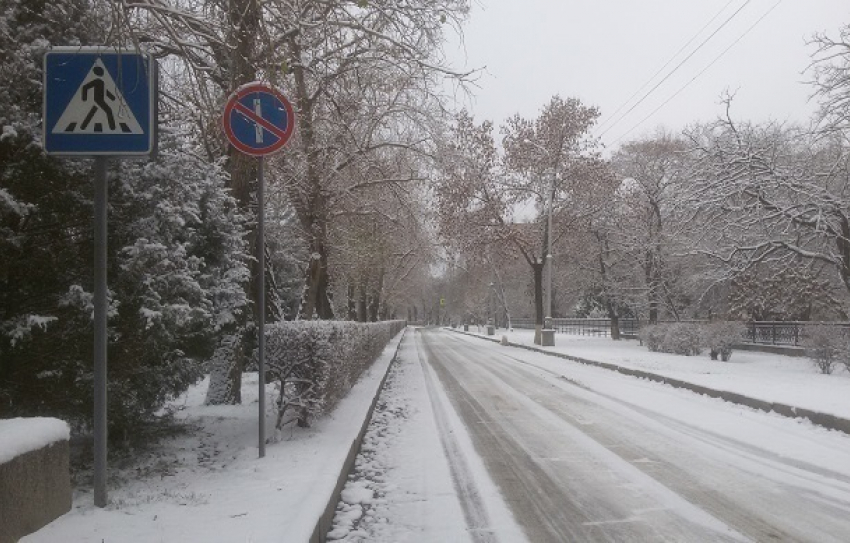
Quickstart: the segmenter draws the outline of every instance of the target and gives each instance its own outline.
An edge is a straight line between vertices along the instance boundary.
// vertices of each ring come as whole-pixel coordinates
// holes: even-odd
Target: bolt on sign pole
[[[257,197],[258,221],[257,232],[258,290],[257,294],[258,310],[258,379],[259,385],[258,430],[258,449],[260,458],[265,457],[265,413],[266,409],[265,394],[265,317],[266,313],[265,286],[265,233],[264,156],[280,150],[289,141],[295,126],[294,110],[290,102],[277,90],[259,82],[251,82],[237,89],[229,98],[223,111],[223,125],[225,134],[232,146],[239,152],[258,158],[258,184]]]
[[[54,47],[44,56],[43,147],[47,154],[61,157],[94,158],[94,316],[93,385],[94,406],[93,421],[94,443],[94,503],[98,508],[107,506],[107,445],[108,441],[107,392],[108,314],[107,264],[108,232],[108,186],[107,171],[109,158],[147,158],[155,155],[157,143],[157,65],[151,55],[134,50],[97,46],[93,47]]]

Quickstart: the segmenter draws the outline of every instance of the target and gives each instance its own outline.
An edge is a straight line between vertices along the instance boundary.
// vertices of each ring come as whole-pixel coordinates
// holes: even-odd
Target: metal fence
[[[751,343],[773,345],[801,346],[808,330],[815,328],[827,328],[842,332],[847,336],[850,332],[850,322],[817,322],[795,321],[758,321],[748,323],[745,339]]]
[[[574,335],[579,335],[605,337],[610,336],[610,332],[611,326],[610,319],[604,318],[552,318],[552,327],[559,333]],[[620,336],[631,337],[636,337],[639,322],[635,319],[619,319]],[[522,329],[532,329],[536,326],[534,319],[526,318],[512,319],[512,327]]]
[[[838,330],[842,330],[850,338],[850,322],[815,322],[793,321],[757,321],[746,323],[746,332],[742,339],[746,342],[766,345],[801,346],[806,334],[806,330],[812,327],[827,327]],[[610,337],[610,319],[604,318],[556,318],[552,320],[556,332],[573,335],[583,335],[603,337]],[[638,329],[645,324],[634,319],[619,319],[621,337],[636,337]],[[513,328],[524,329],[534,329],[534,319],[526,318],[512,319]],[[704,323],[707,321],[686,321],[689,322]],[[661,324],[670,323],[666,321]]]

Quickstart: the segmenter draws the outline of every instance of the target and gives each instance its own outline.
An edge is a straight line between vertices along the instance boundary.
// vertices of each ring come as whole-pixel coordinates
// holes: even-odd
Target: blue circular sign
[[[272,153],[282,148],[290,138],[295,128],[295,117],[292,105],[280,92],[261,83],[250,83],[237,90],[229,99],[224,109],[223,120],[225,134],[232,145],[241,152],[253,156],[261,156]]]

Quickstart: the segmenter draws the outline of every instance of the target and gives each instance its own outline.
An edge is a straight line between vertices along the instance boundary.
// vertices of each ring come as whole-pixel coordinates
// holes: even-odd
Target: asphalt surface
[[[533,542],[638,541],[785,541],[850,542],[850,451],[832,450],[850,442],[823,436],[813,429],[811,437],[794,427],[798,439],[817,441],[817,450],[825,449],[824,462],[811,463],[777,453],[771,445],[772,438],[787,441],[788,437],[768,414],[734,420],[729,407],[720,401],[699,403],[696,417],[731,421],[738,433],[712,430],[676,415],[676,411],[695,408],[684,393],[664,398],[665,413],[647,406],[645,398],[629,398],[629,377],[611,373],[612,387],[572,382],[563,375],[523,363],[528,355],[515,349],[489,344],[437,330],[418,329],[416,336],[420,364],[437,378],[428,378],[428,387],[442,387],[471,437],[476,450],[528,539]],[[465,480],[462,458],[443,440],[444,451],[454,465],[453,478]],[[473,524],[482,514],[472,495],[464,500],[465,514]],[[733,437],[740,434],[741,428],[765,437],[760,443]]]

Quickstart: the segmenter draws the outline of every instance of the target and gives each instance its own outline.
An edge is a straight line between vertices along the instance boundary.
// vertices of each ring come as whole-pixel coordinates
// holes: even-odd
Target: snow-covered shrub
[[[802,344],[806,349],[807,355],[818,370],[824,374],[831,374],[837,364],[842,363],[848,364],[850,357],[850,347],[844,330],[815,325],[807,327]]]
[[[312,420],[328,412],[345,396],[361,375],[381,353],[387,344],[405,325],[405,321],[389,321],[373,323],[358,323],[347,321],[296,321],[271,324],[266,326],[266,363],[271,377],[280,381],[280,396],[278,403],[277,429],[279,430],[295,416],[299,426],[309,426]]]
[[[666,333],[666,327],[663,325],[648,325],[640,328],[638,332],[638,336],[641,342],[652,352],[660,352],[664,337]]]
[[[637,335],[650,351],[671,353],[685,355],[698,355],[702,350],[704,342],[702,337],[702,333],[698,325],[689,323],[669,323],[641,327]]]
[[[703,333],[705,346],[709,349],[711,359],[716,360],[719,354],[721,361],[729,361],[734,345],[741,342],[743,336],[746,331],[745,327],[742,323],[733,321],[711,323],[703,326]]]
[[[691,323],[673,323],[666,326],[666,332],[662,342],[661,351],[688,356],[695,355],[699,355],[703,347],[703,338],[699,326]]]

